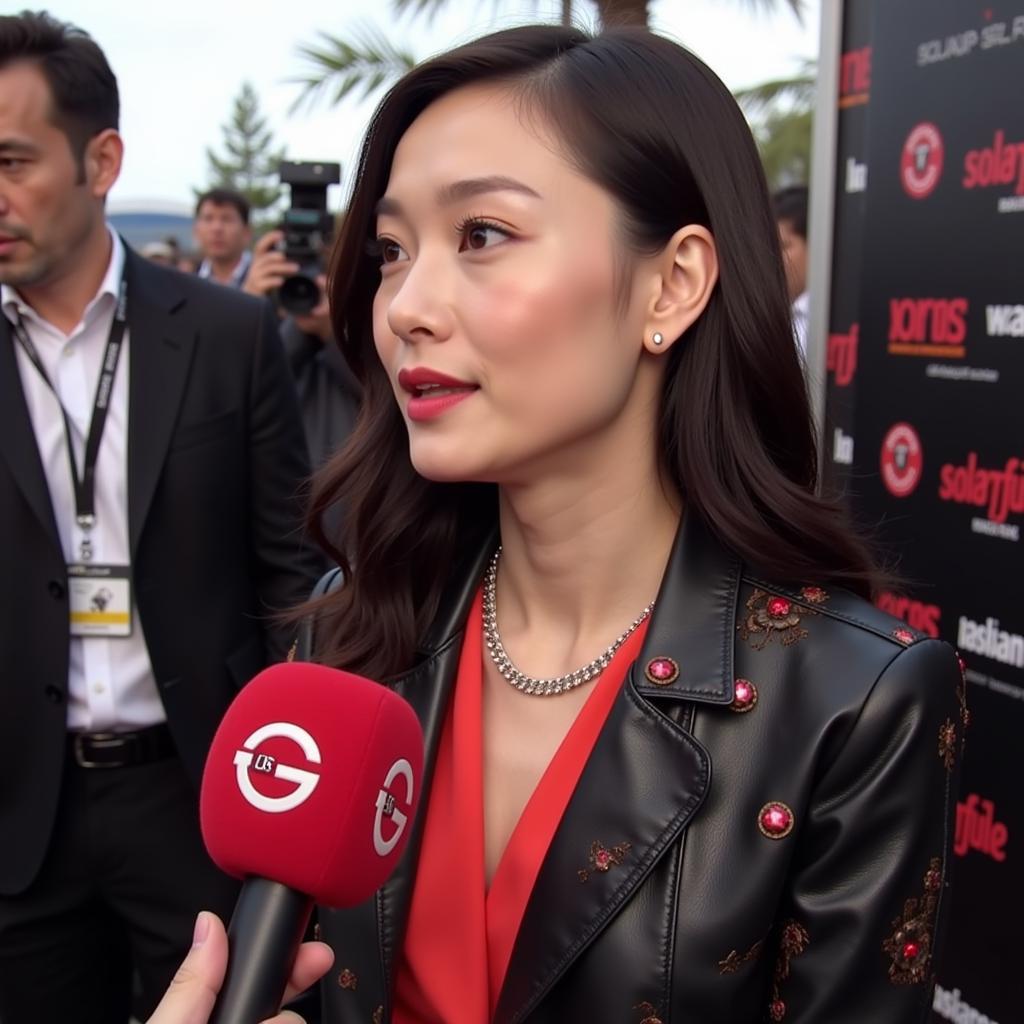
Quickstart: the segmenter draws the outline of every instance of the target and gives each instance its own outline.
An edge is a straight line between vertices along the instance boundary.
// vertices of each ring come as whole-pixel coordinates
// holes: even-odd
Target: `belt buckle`
[[[72,746],[74,761],[82,768],[111,768],[122,767],[125,762],[99,762],[90,760],[85,756],[84,747],[84,742],[86,738],[101,745],[106,741],[122,742],[121,738],[115,733],[97,733],[93,734],[75,733]]]

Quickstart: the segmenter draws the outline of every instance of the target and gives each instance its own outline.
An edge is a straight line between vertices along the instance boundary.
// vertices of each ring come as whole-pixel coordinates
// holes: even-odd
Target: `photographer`
[[[318,303],[306,314],[287,314],[280,325],[280,331],[298,394],[311,465],[317,468],[346,440],[354,424],[359,405],[360,387],[344,360],[333,336],[326,295],[326,278],[321,272],[316,279],[320,291]],[[299,264],[288,259],[280,247],[284,239],[283,231],[275,230],[265,235],[254,248],[253,259],[244,287],[249,294],[273,297],[287,278],[299,273]]]

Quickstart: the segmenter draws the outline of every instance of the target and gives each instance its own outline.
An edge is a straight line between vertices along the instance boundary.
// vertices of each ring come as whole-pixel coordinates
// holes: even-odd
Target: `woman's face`
[[[412,464],[427,479],[525,483],[540,475],[575,470],[608,436],[622,436],[624,423],[650,424],[650,417],[631,414],[638,398],[652,406],[651,375],[643,372],[644,302],[634,285],[624,312],[616,292],[616,259],[625,260],[614,201],[603,189],[581,175],[534,126],[524,123],[510,94],[500,87],[472,86],[452,92],[428,107],[401,137],[376,223],[382,275],[373,310],[375,344],[408,426]]]

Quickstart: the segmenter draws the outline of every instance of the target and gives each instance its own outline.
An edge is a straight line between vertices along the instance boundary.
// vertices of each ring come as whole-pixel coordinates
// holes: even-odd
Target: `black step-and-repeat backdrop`
[[[1024,1022],[1024,803],[1018,783],[1024,772],[1024,365],[1024,0],[846,0],[840,78],[833,284],[829,317],[826,450],[832,451],[827,476],[847,491],[859,521],[879,525],[879,537],[898,557],[904,592],[883,595],[880,603],[915,628],[951,641],[966,661],[971,716],[956,822],[952,907],[945,947],[937,963],[933,1020],[972,1024]]]

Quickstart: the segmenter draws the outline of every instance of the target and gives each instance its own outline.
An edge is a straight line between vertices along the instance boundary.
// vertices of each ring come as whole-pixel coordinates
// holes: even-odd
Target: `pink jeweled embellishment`
[[[729,706],[732,711],[739,713],[745,713],[751,711],[757,703],[758,697],[757,689],[751,681],[741,678],[736,678],[734,685],[734,698]]]
[[[820,604],[825,602],[828,596],[826,592],[823,588],[816,586],[807,586],[802,589],[801,596],[808,602],[812,604]]]
[[[577,874],[580,881],[584,883],[588,882],[594,872],[606,873],[614,866],[618,866],[622,864],[631,848],[631,843],[626,842],[610,847],[605,847],[600,841],[592,843],[589,855],[590,867],[579,870]]]
[[[778,597],[772,597],[767,604],[767,610],[769,615],[774,618],[784,618],[790,614],[791,608],[791,603],[784,598]]]
[[[758,814],[758,826],[763,835],[771,839],[782,839],[792,831],[795,819],[792,810],[784,803],[774,801],[765,805]]]
[[[909,646],[915,642],[916,638],[914,634],[908,630],[904,629],[895,629],[892,634],[895,639],[905,646]]]
[[[358,981],[357,977],[354,972],[348,969],[343,969],[338,978],[339,987],[345,990],[355,991],[357,987]]]
[[[663,686],[670,685],[679,677],[679,666],[671,657],[657,657],[649,661],[645,669],[645,675],[648,680],[657,685]]]

